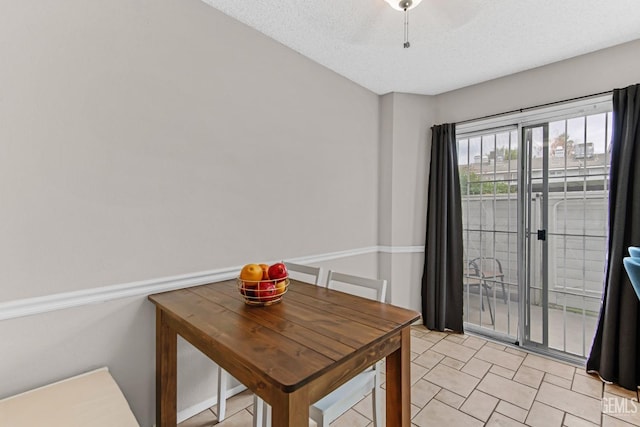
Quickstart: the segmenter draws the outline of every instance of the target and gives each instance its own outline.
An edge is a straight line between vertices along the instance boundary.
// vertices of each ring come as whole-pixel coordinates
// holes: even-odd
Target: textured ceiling
[[[404,14],[391,8],[384,0],[203,0],[208,4],[351,80],[378,94],[401,92],[433,95],[580,55],[640,38],[640,0],[425,0],[409,13],[409,49],[403,49]]]

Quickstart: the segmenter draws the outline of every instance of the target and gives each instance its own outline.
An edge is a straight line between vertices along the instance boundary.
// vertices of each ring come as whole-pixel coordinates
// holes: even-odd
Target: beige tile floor
[[[603,384],[598,378],[587,374],[584,369],[470,335],[452,334],[430,331],[421,326],[413,326],[412,331],[412,353],[411,376],[412,380],[411,413],[413,426],[523,426],[560,427],[603,426],[612,427],[640,425],[640,406],[637,392],[625,390],[614,385]],[[236,427],[252,425],[252,395],[247,391],[231,398],[228,402],[228,417],[221,423],[217,422],[215,406],[181,423],[179,427]],[[337,427],[372,427],[371,399],[366,397],[331,425]]]

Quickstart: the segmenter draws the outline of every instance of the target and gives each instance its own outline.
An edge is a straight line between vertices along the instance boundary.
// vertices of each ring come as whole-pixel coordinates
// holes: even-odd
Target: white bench
[[[140,427],[135,418],[123,394],[106,367],[70,378],[13,396],[0,400],[0,426],[23,427],[45,426],[52,427],[62,426],[67,427]]]

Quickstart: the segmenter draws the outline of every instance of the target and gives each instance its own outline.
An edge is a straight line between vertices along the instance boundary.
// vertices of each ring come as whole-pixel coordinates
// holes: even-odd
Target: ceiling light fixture
[[[410,44],[408,40],[408,10],[415,8],[423,0],[385,0],[390,6],[396,10],[400,11],[404,11],[405,16],[404,29],[404,41],[403,48],[409,48]]]

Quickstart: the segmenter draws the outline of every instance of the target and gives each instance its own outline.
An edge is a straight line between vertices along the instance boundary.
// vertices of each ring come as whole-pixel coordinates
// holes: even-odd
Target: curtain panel
[[[428,195],[428,203],[426,223],[425,260],[422,281],[422,306],[423,322],[428,329],[443,331],[447,329],[459,332],[463,332],[463,245],[461,195],[458,168],[457,151],[455,135],[455,123],[432,126],[432,140]]]
[[[596,372],[605,380],[616,383],[627,389],[635,390],[640,383],[640,304],[624,268],[622,259],[626,257],[629,246],[640,246],[640,85],[635,85],[622,89],[613,90],[613,127],[612,131],[609,203],[609,223],[607,261],[605,269],[604,289],[598,325],[587,364],[587,371]]]

